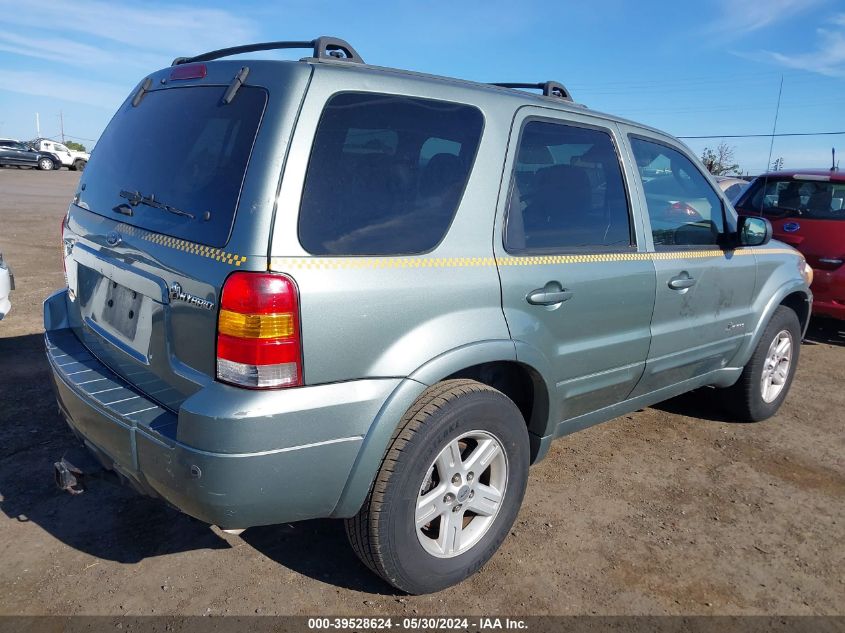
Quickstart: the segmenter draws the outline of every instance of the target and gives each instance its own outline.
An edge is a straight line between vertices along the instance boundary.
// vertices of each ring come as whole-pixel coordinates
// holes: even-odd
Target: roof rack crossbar
[[[363,60],[354,48],[344,40],[334,37],[322,36],[310,41],[279,41],[250,44],[216,50],[190,57],[179,57],[173,60],[172,66],[184,64],[209,61],[243,53],[268,50],[295,49],[313,49],[313,59],[335,59],[364,64]]]
[[[493,83],[490,85],[507,88],[522,89],[536,89],[541,90],[544,96],[554,97],[569,101],[573,101],[571,94],[562,83],[554,81],[548,81],[539,83]]]

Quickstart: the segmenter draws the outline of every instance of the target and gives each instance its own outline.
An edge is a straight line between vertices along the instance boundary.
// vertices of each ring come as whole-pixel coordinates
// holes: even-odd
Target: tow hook
[[[83,472],[64,458],[59,461],[54,463],[54,477],[56,485],[60,490],[65,491],[73,495],[77,495],[83,493],[85,489],[83,483]]]

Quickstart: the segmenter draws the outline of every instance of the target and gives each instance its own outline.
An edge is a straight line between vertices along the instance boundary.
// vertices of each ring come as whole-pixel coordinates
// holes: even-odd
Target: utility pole
[[[63,113],[60,109],[60,116],[59,114],[60,122],[60,128],[61,138],[62,144],[65,144],[65,139],[63,125]]]
[[[36,112],[36,129],[37,133],[36,137],[39,138],[41,137],[39,112]]]

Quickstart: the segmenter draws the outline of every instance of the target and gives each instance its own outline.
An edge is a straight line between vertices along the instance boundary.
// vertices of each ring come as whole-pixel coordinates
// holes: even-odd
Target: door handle
[[[559,282],[552,281],[547,283],[543,288],[536,289],[530,292],[526,297],[528,303],[534,305],[540,305],[549,306],[559,304],[570,299],[573,296],[574,292],[563,288]]]
[[[678,290],[685,290],[695,285],[696,280],[689,275],[685,270],[677,276],[670,279],[668,285],[671,289]]]

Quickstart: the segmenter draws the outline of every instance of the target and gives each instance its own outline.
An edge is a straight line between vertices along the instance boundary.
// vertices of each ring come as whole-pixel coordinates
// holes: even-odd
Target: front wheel
[[[796,313],[787,307],[779,306],[774,313],[738,382],[727,390],[726,405],[737,418],[743,421],[762,421],[774,415],[778,410],[785,399],[794,377],[799,358],[801,339],[801,327]]]
[[[54,166],[54,162],[48,158],[40,158],[38,164],[39,170],[53,170]]]
[[[86,161],[78,160],[71,165],[70,170],[75,171],[84,171],[86,165]]]
[[[435,592],[455,584],[479,570],[496,552],[512,526],[522,502],[528,478],[529,446],[526,424],[516,405],[500,391],[471,380],[448,380],[429,388],[406,413],[388,450],[369,495],[359,514],[345,522],[349,540],[358,557],[370,568],[398,589],[415,594]]]

